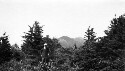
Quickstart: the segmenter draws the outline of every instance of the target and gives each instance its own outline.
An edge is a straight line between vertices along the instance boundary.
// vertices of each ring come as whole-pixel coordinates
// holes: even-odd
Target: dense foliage
[[[12,57],[11,46],[8,39],[8,35],[7,37],[5,32],[1,38],[0,36],[0,51],[1,49],[0,54],[0,64],[1,64],[7,61],[11,61],[10,60]]]
[[[36,21],[33,25],[34,26],[29,26],[30,30],[23,36],[24,40],[22,45],[20,49],[17,44],[15,44],[11,46],[8,40],[8,35],[7,37],[4,33],[2,37],[0,37],[0,51],[1,49],[0,56],[0,70],[3,71],[124,71],[125,65],[124,66],[125,60],[125,52],[124,54],[125,48],[125,19],[124,15],[122,15],[117,18],[113,18],[109,27],[107,31],[106,29],[105,32],[106,36],[100,37],[96,37],[96,33],[94,32],[94,28],[89,27],[85,33],[85,40],[86,40],[83,44],[83,46],[78,48],[75,43],[73,47],[66,48],[62,47],[56,38],[50,38],[48,34],[45,38],[42,34],[43,32],[42,26],[40,26],[39,22]]]

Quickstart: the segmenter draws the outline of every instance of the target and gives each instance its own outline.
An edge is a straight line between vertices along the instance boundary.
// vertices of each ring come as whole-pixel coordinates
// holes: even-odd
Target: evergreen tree
[[[102,37],[100,41],[98,42],[96,52],[97,52],[97,56],[100,57],[100,62],[99,66],[101,66],[103,67],[99,69],[104,70],[111,71],[115,70],[120,71],[124,71],[124,64],[125,60],[124,59],[125,55],[124,57],[125,38],[125,18],[123,15],[118,18],[114,18],[111,22],[109,29],[105,31],[106,35],[107,36]],[[103,65],[104,63],[105,65],[105,66]]]
[[[97,61],[96,54],[95,48],[97,48],[95,46],[96,40],[95,36],[96,37],[94,30],[94,28],[90,28],[90,25],[89,27],[85,33],[87,34],[85,35],[86,41],[83,46],[81,50],[80,48],[75,54],[75,59],[73,61],[75,62],[73,62],[76,66],[78,71],[90,71],[95,68],[96,65],[98,60]]]
[[[29,26],[30,28],[30,29],[26,34],[25,32],[25,36],[22,37],[25,39],[23,44],[22,47],[22,51],[29,55],[37,56],[37,57],[41,58],[42,51],[44,47],[44,43],[42,34],[43,32],[42,28],[43,26],[42,27],[38,24],[40,23],[36,21],[35,22],[33,25],[33,27]]]
[[[90,28],[90,25],[89,27],[85,33],[86,35],[85,34],[86,41],[84,47],[88,48],[92,49],[91,48],[93,44],[96,40],[95,38],[96,36],[94,30],[94,28]]]
[[[87,40],[88,41],[94,41],[96,36],[95,35],[94,28],[90,28],[90,25],[89,27],[85,33],[86,33],[85,37]]]
[[[10,61],[12,58],[11,46],[8,39],[8,35],[7,37],[5,32],[1,38],[0,36],[0,51],[1,49],[0,54],[0,64],[1,64],[7,61]]]

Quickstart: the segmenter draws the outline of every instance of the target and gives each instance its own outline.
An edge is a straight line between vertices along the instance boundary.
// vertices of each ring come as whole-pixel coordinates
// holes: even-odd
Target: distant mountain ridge
[[[64,47],[68,48],[69,47],[73,47],[75,43],[77,47],[83,46],[85,41],[82,37],[71,38],[67,36],[63,36],[59,38],[58,39],[60,44]]]

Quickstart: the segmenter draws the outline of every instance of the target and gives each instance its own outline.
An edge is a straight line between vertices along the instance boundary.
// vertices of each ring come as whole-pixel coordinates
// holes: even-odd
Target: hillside
[[[77,47],[78,47],[82,46],[85,41],[82,37],[71,38],[67,36],[63,36],[59,38],[58,39],[60,44],[64,47],[73,47],[74,45],[75,43]]]

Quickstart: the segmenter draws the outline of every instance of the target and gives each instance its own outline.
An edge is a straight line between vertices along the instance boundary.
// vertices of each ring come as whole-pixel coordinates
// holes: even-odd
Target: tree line
[[[88,27],[87,31],[85,33],[85,37],[86,41],[82,44],[84,45],[78,48],[75,44],[73,48],[66,48],[62,47],[56,38],[50,38],[49,35],[43,37],[43,26],[40,26],[40,23],[36,21],[35,22],[33,25],[34,26],[29,26],[29,31],[24,33],[25,35],[21,37],[24,38],[23,43],[20,50],[19,47],[17,44],[12,45],[9,43],[8,36],[7,37],[5,32],[0,38],[0,70],[3,71],[124,71],[125,65],[125,52],[124,54],[125,46],[125,19],[124,15],[122,15],[117,18],[113,18],[111,21],[110,25],[107,30],[104,31],[106,35],[102,37],[96,37],[96,35],[94,31],[94,28]]]

